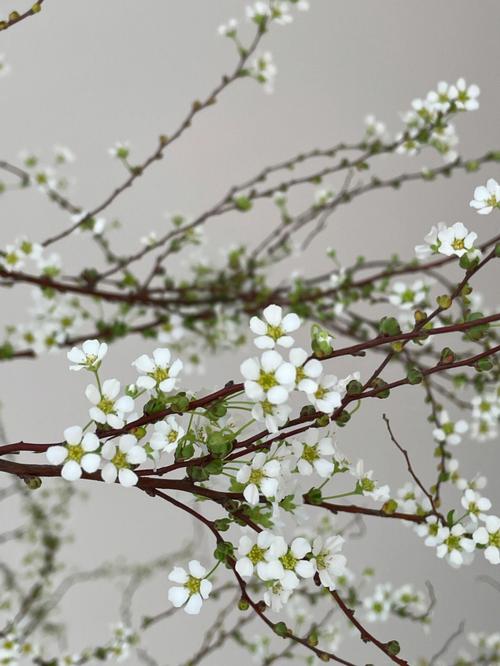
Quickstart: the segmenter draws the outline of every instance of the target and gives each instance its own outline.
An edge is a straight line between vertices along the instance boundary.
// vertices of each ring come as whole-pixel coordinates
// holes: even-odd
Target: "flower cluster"
[[[426,618],[426,600],[424,594],[419,591],[414,589],[412,585],[406,584],[394,590],[391,583],[377,584],[372,595],[363,599],[363,605],[367,621],[372,622],[384,622],[388,620],[391,614],[403,617],[412,617],[413,619]]]
[[[457,112],[478,110],[479,106],[478,98],[480,91],[476,84],[469,85],[461,78],[453,85],[443,82],[438,83],[437,89],[429,92],[425,99],[413,99],[411,109],[402,115],[405,126],[405,130],[396,136],[397,152],[408,155],[416,155],[426,143],[436,149],[443,157],[445,161],[450,163],[455,161],[458,155],[456,149],[458,138],[453,124],[449,122],[449,117]]]
[[[481,256],[480,251],[474,247],[474,243],[477,238],[477,234],[467,229],[462,223],[458,222],[449,227],[440,221],[437,226],[433,226],[431,230],[424,238],[425,244],[416,246],[415,251],[418,259],[423,260],[432,255],[438,253],[447,256],[454,256],[461,257],[467,253],[470,259],[475,259]]]
[[[256,576],[265,586],[264,601],[275,611],[279,611],[288,601],[303,579],[310,579],[317,573],[322,585],[330,590],[336,589],[336,580],[346,572],[346,558],[341,552],[344,540],[340,535],[333,535],[325,539],[319,536],[311,542],[302,537],[295,537],[289,545],[282,536],[263,531],[255,539],[245,534],[240,538],[235,567],[239,575],[246,579]]]
[[[304,393],[311,404],[319,411],[326,414],[332,414],[335,409],[340,406],[342,398],[345,394],[347,384],[354,376],[340,380],[334,375],[322,375],[323,369],[321,362],[315,358],[311,358],[304,349],[297,347],[290,349],[287,361],[275,348],[279,346],[289,349],[295,342],[290,334],[300,327],[300,319],[294,312],[283,316],[282,308],[277,305],[268,305],[263,312],[263,318],[251,317],[250,328],[257,336],[253,342],[258,348],[265,349],[260,358],[251,358],[244,361],[240,367],[244,380],[245,392],[248,398],[256,403],[251,414],[258,421],[263,421],[270,432],[275,432],[286,423],[291,410],[287,403],[292,392],[296,390]]]

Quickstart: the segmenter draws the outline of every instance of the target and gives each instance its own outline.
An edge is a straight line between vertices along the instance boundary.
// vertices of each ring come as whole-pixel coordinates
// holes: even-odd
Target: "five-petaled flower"
[[[95,434],[89,432],[84,435],[81,426],[71,426],[64,430],[65,445],[50,446],[47,450],[46,455],[49,462],[54,465],[63,465],[61,472],[61,476],[68,481],[73,481],[79,479],[82,475],[82,471],[89,473],[94,473],[99,467],[101,458],[98,452],[100,445],[99,440]]]
[[[205,568],[196,560],[191,560],[188,565],[188,571],[181,567],[176,566],[169,574],[168,579],[178,585],[170,588],[168,592],[168,598],[176,608],[184,606],[184,610],[188,614],[194,615],[199,613],[201,609],[203,601],[207,599],[212,589],[212,583],[206,578],[207,572]]]
[[[171,364],[171,354],[169,349],[165,348],[158,348],[153,351],[153,359],[145,354],[142,355],[132,363],[141,374],[138,378],[136,385],[147,390],[158,389],[164,393],[168,393],[174,390],[178,380],[178,376],[182,369],[183,365],[181,359],[176,359]]]
[[[146,459],[146,452],[144,448],[138,444],[136,438],[130,434],[125,434],[120,437],[117,444],[112,440],[107,441],[102,448],[102,456],[105,463],[101,472],[102,479],[107,483],[114,483],[118,477],[120,484],[127,487],[136,485],[138,481],[138,475],[130,468],[143,463]]]

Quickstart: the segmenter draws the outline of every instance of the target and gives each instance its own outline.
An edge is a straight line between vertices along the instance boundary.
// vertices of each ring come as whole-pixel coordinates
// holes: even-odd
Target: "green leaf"
[[[309,503],[313,505],[320,505],[323,501],[321,489],[312,487],[304,496],[304,499]]]
[[[223,541],[218,543],[216,548],[214,551],[214,556],[218,561],[225,562],[229,558],[233,557],[234,553],[234,545],[230,542]]]

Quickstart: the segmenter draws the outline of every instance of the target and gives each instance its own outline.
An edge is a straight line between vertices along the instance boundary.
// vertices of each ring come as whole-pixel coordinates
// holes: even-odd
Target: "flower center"
[[[167,439],[170,443],[174,443],[177,439],[178,435],[178,431],[172,430],[168,433]]]
[[[405,303],[412,303],[415,297],[415,292],[410,289],[406,289],[403,293],[401,297],[402,302]]]
[[[483,412],[489,412],[491,409],[491,405],[490,403],[486,401],[482,401],[480,405],[480,411]]]
[[[460,239],[456,238],[451,244],[454,250],[460,250],[464,249],[464,239]]]
[[[290,550],[286,554],[279,558],[285,570],[294,571],[298,560],[294,556]]]
[[[11,265],[15,265],[18,261],[18,257],[16,253],[15,252],[11,252],[7,254],[6,253],[5,259],[7,264]]]
[[[317,445],[310,446],[304,443],[303,447],[302,458],[308,462],[311,463],[319,459],[319,455],[317,449]]]
[[[187,588],[191,595],[200,593],[201,579],[191,576],[189,576],[188,580],[185,584],[186,589]]]
[[[316,565],[318,570],[322,570],[327,568],[327,552],[323,551],[317,555],[316,558]]]
[[[264,476],[263,470],[259,469],[253,469],[250,474],[249,480],[248,483],[250,484],[254,484],[257,486],[259,486]]]
[[[315,395],[316,399],[323,399],[326,395],[328,391],[327,390],[327,389],[321,386],[317,388],[317,390],[314,395]]]
[[[462,549],[460,542],[460,537],[455,535],[451,535],[444,541],[448,548],[448,551],[456,550],[461,551]]]
[[[453,434],[454,430],[454,424],[450,422],[443,424],[440,426],[446,435],[450,435]]]
[[[97,405],[97,406],[103,413],[107,414],[114,413],[114,401],[108,398],[104,397],[103,396]]]
[[[127,467],[129,466],[127,462],[126,455],[126,454],[119,449],[118,448],[114,456],[111,461],[115,466],[118,469]]]
[[[303,379],[307,376],[306,375],[303,367],[302,366],[296,368],[296,382],[297,384]]]
[[[80,444],[72,445],[71,444],[66,447],[68,454],[68,460],[73,460],[79,463],[81,460],[85,452]]]
[[[258,545],[254,545],[248,554],[248,557],[252,563],[254,565],[264,560],[265,550],[261,548]]]
[[[267,328],[267,335],[276,341],[277,340],[281,337],[283,337],[285,333],[283,330],[280,326],[276,326],[268,325]]]
[[[160,383],[169,377],[169,369],[167,368],[156,367],[154,371],[151,373],[149,373],[152,378],[159,384]]]
[[[257,379],[259,385],[266,391],[267,391],[278,384],[273,372],[265,372],[264,370],[260,370],[258,381]]]
[[[500,549],[500,530],[495,533],[489,535],[489,545]]]
[[[498,203],[496,199],[495,195],[493,195],[486,200],[486,204],[487,206],[496,207]]]
[[[266,415],[272,415],[273,413],[273,406],[268,400],[264,400],[261,404],[263,412]]]
[[[361,479],[360,484],[363,491],[368,492],[372,492],[375,488],[375,483],[374,481],[370,479],[365,477],[366,478]]]

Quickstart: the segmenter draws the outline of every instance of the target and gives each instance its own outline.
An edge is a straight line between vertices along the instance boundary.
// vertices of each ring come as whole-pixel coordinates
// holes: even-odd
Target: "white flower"
[[[19,271],[24,265],[24,260],[25,256],[17,246],[11,244],[6,246],[3,255],[0,255],[0,267],[6,271],[10,272],[15,271]]]
[[[288,420],[292,409],[289,405],[285,404],[275,405],[271,404],[268,400],[264,400],[255,404],[252,410],[252,417],[259,422],[264,422],[267,429],[270,433],[274,433],[278,432],[279,428],[283,427]]]
[[[461,500],[461,504],[466,510],[471,520],[475,523],[480,519],[484,520],[486,517],[483,513],[490,510],[492,505],[489,499],[481,496],[475,491],[469,488],[465,490]]]
[[[142,355],[131,364],[141,373],[145,373],[140,375],[136,383],[140,387],[149,390],[156,388],[165,393],[173,391],[176,386],[179,374],[183,366],[182,360],[177,359],[171,363],[171,354],[168,348],[159,348],[154,350],[152,359],[146,354]]]
[[[334,463],[327,458],[333,456],[335,451],[331,437],[324,437],[320,438],[318,429],[309,429],[301,439],[292,440],[294,453],[297,458],[297,469],[300,474],[306,476],[311,475],[315,470],[320,477],[325,478],[330,477],[334,469]]]
[[[4,54],[0,54],[0,77],[3,77],[8,75],[11,71],[11,66],[10,64],[6,62]]]
[[[289,354],[289,360],[296,369],[296,388],[307,393],[314,393],[318,388],[317,380],[322,373],[322,365],[320,361],[316,359],[311,359],[307,360],[308,356],[307,352],[303,349],[298,347],[292,349]]]
[[[433,436],[436,441],[452,445],[458,445],[461,441],[461,435],[468,431],[468,423],[464,420],[459,420],[454,423],[450,421],[449,416],[446,410],[442,410],[437,414],[438,426],[433,431]]]
[[[449,97],[454,103],[457,109],[464,110],[477,110],[479,107],[479,103],[477,99],[479,97],[480,91],[479,87],[473,83],[468,87],[463,77],[459,78],[456,84],[450,87],[449,92]]]
[[[88,399],[94,406],[89,409],[90,418],[98,423],[110,425],[113,428],[122,428],[124,424],[124,414],[134,411],[134,400],[129,396],[123,396],[118,399],[116,399],[120,391],[120,382],[115,379],[110,379],[103,382],[101,390],[93,385],[87,386],[85,394]]]
[[[279,578],[283,574],[282,566],[273,557],[273,553],[269,550],[278,537],[265,530],[258,534],[256,541],[247,535],[243,535],[240,539],[237,553],[238,557],[235,567],[240,576],[247,578],[251,577],[255,571],[260,579],[266,581]]]
[[[133,435],[125,434],[120,437],[117,446],[113,440],[108,441],[103,445],[102,452],[102,458],[108,461],[103,467],[101,474],[103,480],[107,483],[114,483],[118,477],[120,484],[124,486],[129,487],[137,484],[138,477],[131,467],[143,463],[146,459],[146,453],[143,447],[138,444],[136,439]]]
[[[471,437],[476,440],[480,442],[496,439],[498,435],[496,424],[487,419],[479,419],[472,422],[471,429]]]
[[[315,391],[307,394],[309,400],[317,410],[330,415],[336,408],[340,406],[342,396],[337,377],[333,375],[327,375],[317,382],[317,387]]]
[[[271,11],[270,7],[268,3],[262,1],[258,1],[251,6],[247,6],[245,9],[246,17],[251,20],[258,22],[263,19],[267,18],[271,16]]]
[[[461,257],[473,248],[474,241],[478,238],[476,232],[470,232],[462,223],[458,222],[449,227],[438,232],[438,237],[439,247],[438,252],[447,256],[455,255]]]
[[[500,208],[500,186],[497,181],[490,177],[487,182],[486,186],[479,186],[475,188],[473,201],[472,199],[469,205],[477,210],[478,213],[483,215],[491,213],[494,208]]]
[[[445,222],[439,222],[437,226],[433,226],[428,234],[424,238],[425,244],[415,246],[415,252],[418,259],[423,260],[438,252],[440,242],[438,239],[438,234],[447,228]]]
[[[127,141],[123,142],[116,142],[109,150],[108,148],[108,153],[111,157],[121,159],[127,159],[128,155],[129,155],[130,147],[129,143]]]
[[[494,392],[489,394],[483,394],[475,396],[471,401],[472,405],[472,414],[474,418],[486,420],[494,424],[496,423],[500,414],[500,402],[498,397]]]
[[[339,535],[332,535],[324,540],[321,536],[317,536],[314,540],[312,550],[313,557],[311,561],[318,573],[322,585],[330,590],[336,589],[336,577],[345,575],[346,569],[346,557],[340,553],[344,543],[344,538]]]
[[[264,601],[268,607],[269,607],[275,612],[280,612],[285,604],[287,603],[295,588],[288,586],[292,582],[287,578],[272,581],[267,588],[263,596]]]
[[[74,154],[68,147],[60,145],[54,145],[53,150],[55,156],[56,162],[60,164],[65,163],[70,163],[74,162],[76,158]]]
[[[315,191],[314,196],[314,202],[317,207],[321,207],[325,206],[329,203],[334,199],[334,192],[330,189],[322,188]]]
[[[207,572],[205,568],[196,560],[191,560],[188,565],[188,573],[183,567],[174,567],[168,577],[169,580],[180,585],[171,587],[168,592],[168,598],[177,609],[185,604],[184,610],[188,614],[194,615],[200,612],[203,601],[208,598],[212,589],[212,583],[206,578]]]
[[[88,473],[94,473],[99,467],[101,458],[98,451],[100,444],[99,440],[95,434],[87,432],[84,436],[81,426],[73,426],[64,430],[64,437],[67,445],[59,446],[50,446],[47,450],[46,455],[49,462],[54,465],[59,465],[64,463],[61,473],[62,477],[70,482],[79,479],[82,475],[82,470]]]
[[[264,86],[265,92],[272,93],[274,89],[274,82],[277,72],[277,68],[273,61],[272,53],[266,52],[255,58],[249,71],[251,76]]]
[[[492,515],[485,518],[485,526],[482,526],[475,530],[473,537],[474,542],[486,547],[484,551],[485,558],[492,564],[500,564],[500,518]]]
[[[363,600],[363,605],[367,612],[366,614],[366,618],[369,622],[382,621],[387,621],[391,608],[391,591],[392,591],[390,583],[376,585],[375,591],[372,597],[368,597]]]
[[[270,555],[281,565],[282,569],[281,574],[277,577],[286,589],[295,589],[299,584],[299,576],[302,578],[312,578],[316,571],[313,561],[304,559],[307,554],[311,552],[311,545],[304,537],[298,537],[293,540],[289,547],[283,537],[277,536],[270,548]]]
[[[290,363],[285,362],[279,353],[273,350],[265,350],[262,355],[260,361],[255,358],[246,359],[239,367],[245,380],[244,385],[246,394],[251,400],[258,401],[268,400],[272,404],[280,405],[286,402],[290,391],[294,387],[296,375],[295,367]]]
[[[458,568],[463,564],[468,562],[468,558],[464,557],[464,553],[469,554],[474,553],[475,545],[473,540],[465,536],[465,528],[460,524],[455,524],[451,529],[448,527],[440,527],[438,535],[441,542],[437,547],[436,553],[439,558],[446,557],[451,566]]]
[[[268,305],[263,312],[263,320],[255,316],[250,319],[250,330],[259,337],[254,339],[254,344],[260,349],[272,349],[277,345],[287,348],[291,347],[294,342],[293,338],[288,334],[300,328],[301,321],[296,313],[289,313],[283,317],[281,307],[276,305]]]
[[[403,282],[396,282],[392,284],[389,296],[389,301],[392,305],[397,306],[404,310],[408,310],[411,309],[426,299],[426,288],[425,284],[421,279],[409,286]]]
[[[440,531],[441,525],[437,516],[433,515],[426,517],[425,522],[415,526],[415,530],[418,535],[424,539],[424,545],[431,547],[435,547],[441,543],[444,537]]]
[[[87,340],[82,344],[82,348],[74,347],[67,353],[67,359],[75,364],[70,366],[70,370],[78,371],[84,368],[91,370],[95,370],[98,369],[102,360],[106,354],[109,346],[105,343],[101,343],[97,340]]]
[[[362,459],[359,459],[355,466],[350,468],[350,473],[358,480],[357,484],[357,488],[364,496],[368,496],[377,501],[387,501],[390,497],[390,491],[389,486],[385,485],[379,487],[376,482],[372,479],[373,471],[371,470],[367,472],[364,471],[364,463]]]
[[[427,101],[433,109],[442,113],[446,113],[449,109],[451,105],[451,101],[449,96],[450,86],[447,82],[443,81],[438,83],[436,91],[430,91],[427,96]]]
[[[218,34],[221,36],[226,36],[233,37],[236,33],[238,22],[235,18],[230,18],[225,25],[224,23],[218,27]]]
[[[424,595],[421,592],[414,590],[411,584],[404,584],[392,593],[392,598],[393,610],[398,614],[402,612],[416,616],[425,613],[426,607]]]
[[[238,470],[236,477],[238,483],[245,485],[243,493],[245,499],[250,505],[255,506],[259,503],[259,490],[266,497],[275,497],[278,490],[279,482],[278,480],[281,473],[281,465],[277,459],[266,461],[266,454],[263,452],[257,452],[250,465],[246,464]]]
[[[386,127],[385,123],[376,120],[375,115],[367,115],[364,120],[366,128],[365,131],[366,136],[371,140],[382,139],[385,137],[386,131]]]
[[[184,435],[184,428],[177,423],[175,416],[172,414],[163,421],[157,421],[154,425],[154,431],[151,437],[150,445],[153,450],[168,453],[175,450],[179,441]]]

